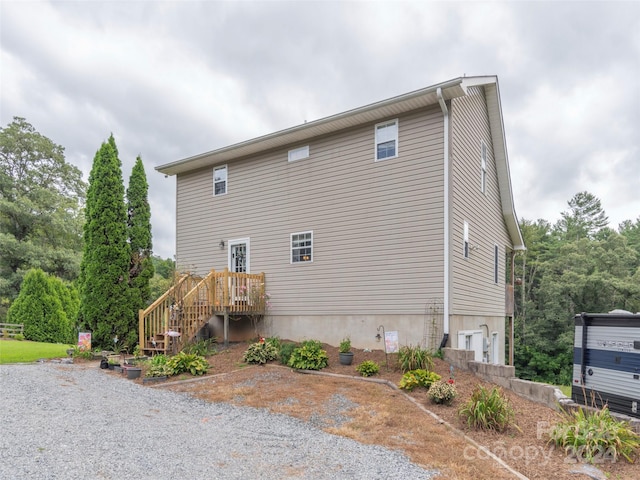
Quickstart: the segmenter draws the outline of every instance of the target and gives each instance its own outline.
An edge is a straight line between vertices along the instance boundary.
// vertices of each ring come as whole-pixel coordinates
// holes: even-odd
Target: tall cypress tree
[[[131,255],[129,270],[129,282],[131,289],[131,301],[134,315],[141,309],[145,307],[150,299],[150,281],[154,274],[154,267],[152,261],[152,237],[150,220],[151,216],[148,198],[148,185],[142,161],[138,155],[130,177],[127,191],[128,233]]]
[[[85,213],[84,238],[84,250],[81,266],[80,289],[80,320],[85,327],[91,329],[93,344],[107,348],[112,346],[114,336],[130,345],[137,339],[137,323],[133,314],[128,287],[129,279],[130,248],[127,239],[127,216],[124,198],[124,188],[121,167],[114,138],[111,136],[107,142],[102,144],[95,156],[90,176]]]

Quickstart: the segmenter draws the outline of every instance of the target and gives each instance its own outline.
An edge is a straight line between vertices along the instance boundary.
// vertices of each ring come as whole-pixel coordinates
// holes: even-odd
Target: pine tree
[[[150,219],[151,215],[148,199],[148,185],[142,159],[138,156],[130,177],[127,192],[128,226],[128,233],[131,255],[129,270],[129,282],[131,289],[131,300],[135,315],[138,311],[146,306],[150,298],[150,281],[154,274],[154,267],[152,261],[152,236]]]
[[[607,227],[609,220],[602,208],[600,200],[594,195],[586,191],[575,194],[573,198],[568,201],[569,210],[561,213],[561,218],[556,226],[565,240],[573,241],[582,238],[594,239],[599,232]]]
[[[85,213],[84,238],[84,250],[81,266],[80,289],[80,320],[83,326],[91,331],[94,344],[107,348],[113,345],[113,338],[117,337],[131,346],[137,337],[137,322],[132,308],[129,289],[129,277],[130,249],[127,240],[127,217],[124,199],[124,190],[121,167],[114,138],[111,136],[107,142],[102,144],[95,156],[90,176]]]

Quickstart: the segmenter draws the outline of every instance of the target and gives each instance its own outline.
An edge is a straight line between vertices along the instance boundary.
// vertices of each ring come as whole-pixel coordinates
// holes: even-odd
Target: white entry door
[[[249,239],[229,240],[229,256],[228,260],[229,266],[229,271],[237,273],[249,273],[250,270],[249,265],[250,265],[249,258],[250,251],[249,246]]]

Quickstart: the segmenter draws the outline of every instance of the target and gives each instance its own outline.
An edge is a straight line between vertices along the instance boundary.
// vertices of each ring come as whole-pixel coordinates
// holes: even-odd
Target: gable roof
[[[209,167],[254,154],[294,144],[300,144],[311,139],[360,125],[374,122],[420,108],[438,104],[437,90],[440,89],[444,100],[465,96],[469,87],[480,86],[484,88],[488,108],[489,120],[494,146],[494,154],[497,167],[498,180],[504,218],[515,249],[524,250],[525,248],[514,207],[502,113],[497,76],[479,76],[477,77],[461,77],[344,112],[225,147],[158,166],[154,169],[166,175],[174,175],[202,168]]]

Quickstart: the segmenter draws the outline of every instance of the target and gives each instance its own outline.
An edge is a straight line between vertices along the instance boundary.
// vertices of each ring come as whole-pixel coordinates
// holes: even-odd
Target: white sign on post
[[[398,352],[399,348],[398,333],[397,331],[390,331],[385,333],[385,353],[394,353]]]

